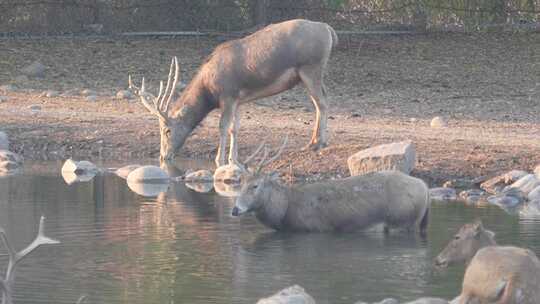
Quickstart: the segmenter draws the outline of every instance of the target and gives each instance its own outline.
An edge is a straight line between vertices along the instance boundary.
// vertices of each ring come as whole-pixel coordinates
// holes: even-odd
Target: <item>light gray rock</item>
[[[486,200],[489,203],[500,207],[505,210],[512,209],[517,207],[521,204],[525,202],[525,197],[523,193],[519,190],[515,188],[509,189],[505,192],[487,197]]]
[[[95,177],[97,173],[96,171],[86,172],[79,174],[72,172],[65,171],[61,171],[61,173],[62,177],[67,185],[71,185],[75,183],[86,182],[90,181]]]
[[[286,288],[271,296],[267,298],[260,299],[256,304],[316,304],[315,300],[308,294],[307,294],[303,288],[297,285],[296,285]]]
[[[6,96],[0,96],[0,103],[4,103],[4,102],[8,101],[9,98]]]
[[[430,197],[431,200],[434,201],[445,202],[456,201],[457,199],[457,194],[455,189],[451,188],[441,187],[436,187],[438,188],[433,188],[429,189]]]
[[[21,70],[22,73],[27,76],[32,77],[43,77],[45,76],[46,66],[42,64],[42,63],[38,61],[34,61],[34,62],[27,66],[22,69]]]
[[[218,167],[214,173],[213,176],[214,181],[217,181],[225,183],[232,184],[240,183],[243,175],[247,172],[242,168],[233,164],[229,164],[222,166]]]
[[[537,175],[533,174],[527,174],[515,182],[508,186],[503,189],[503,191],[507,191],[511,189],[512,188],[518,189],[526,195],[534,189],[539,186],[540,186],[540,179],[535,176]]]
[[[9,140],[7,134],[1,131],[0,132],[0,150],[9,150]]]
[[[444,128],[448,126],[448,123],[446,119],[442,117],[438,116],[436,116],[431,120],[430,125],[433,128]]]
[[[130,100],[136,97],[135,96],[130,90],[121,90],[117,92],[116,97],[117,99]]]
[[[89,89],[83,89],[80,93],[80,95],[85,96],[93,96],[97,95],[97,92],[93,90]]]
[[[197,170],[199,171],[192,172],[186,175],[185,177],[185,181],[188,182],[213,182],[213,173],[207,170]]]
[[[86,96],[85,99],[86,101],[91,102],[96,102],[97,100],[97,96],[95,95],[88,95],[90,96]]]
[[[14,85],[8,84],[6,85],[1,85],[0,87],[0,91],[4,92],[5,93],[12,92],[16,91],[16,87]]]
[[[7,150],[0,150],[0,162],[11,162],[19,165],[19,166],[23,164],[23,157],[18,154],[11,152]]]
[[[539,218],[540,216],[540,199],[537,200],[531,201],[530,201],[525,204],[519,212],[520,217],[523,218]]]
[[[169,183],[169,175],[162,169],[160,167],[148,165],[149,166],[143,166],[136,169],[129,173],[127,177],[128,183]]]
[[[120,177],[124,179],[127,179],[127,177],[130,173],[136,169],[137,169],[142,166],[141,165],[136,164],[132,165],[128,165],[120,168],[114,171],[115,174]]]
[[[65,161],[61,169],[61,172],[69,173],[73,173],[77,175],[87,174],[92,173],[96,173],[99,171],[96,165],[88,161],[75,161],[70,158]]]
[[[528,193],[528,197],[527,195],[529,201],[540,200],[540,185],[539,185]]]
[[[512,170],[502,174],[489,179],[481,184],[479,187],[486,191],[493,194],[500,193],[506,186],[511,184],[518,180],[524,176],[528,175],[528,172],[521,170]]]
[[[349,157],[347,161],[351,176],[362,175],[370,172],[386,170],[398,170],[407,174],[409,174],[414,168],[416,164],[416,154],[415,147],[412,141],[409,140],[405,141],[381,145],[366,149],[358,152]]]
[[[39,105],[31,105],[27,107],[29,108],[28,109],[32,111],[33,112],[38,112],[42,110],[42,107]]]
[[[52,98],[57,97],[61,94],[57,91],[53,90],[48,90],[44,92],[39,96],[43,97]]]
[[[464,200],[467,204],[475,204],[485,198],[486,194],[486,192],[480,189],[468,189],[470,190],[466,190],[459,193],[459,197]]]

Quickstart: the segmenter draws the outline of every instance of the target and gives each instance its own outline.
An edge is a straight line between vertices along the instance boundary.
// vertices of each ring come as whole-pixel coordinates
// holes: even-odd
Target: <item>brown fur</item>
[[[235,207],[238,213],[253,211],[258,219],[264,224],[276,230],[309,231],[319,232],[326,231],[352,231],[366,229],[381,223],[385,224],[387,228],[400,228],[408,230],[425,229],[421,224],[428,213],[429,207],[428,189],[424,182],[420,180],[397,171],[382,171],[343,179],[292,187],[286,187],[266,175],[253,177],[244,185],[240,195],[237,199]]]
[[[478,220],[474,223],[464,224],[459,230],[454,237],[438,256],[435,258],[435,264],[441,267],[445,267],[457,263],[467,263],[471,260],[478,250],[487,246],[492,246],[496,245],[494,238],[494,233],[483,228],[482,222]]]
[[[472,260],[466,271],[463,282],[462,292],[459,298],[459,304],[536,304],[540,303],[540,262],[534,253],[530,250],[514,247],[489,246],[479,250]]]
[[[216,160],[217,165],[225,165],[224,149],[227,136],[231,135],[231,146],[229,154],[229,162],[237,163],[236,133],[239,127],[239,119],[238,108],[240,104],[280,93],[293,87],[300,82],[305,83],[317,111],[317,120],[311,142],[312,147],[317,148],[326,145],[327,106],[324,91],[323,74],[332,49],[337,43],[337,37],[334,30],[328,24],[298,19],[270,25],[247,37],[225,43],[217,47],[204,63],[181,96],[171,105],[166,119],[160,119],[161,147],[161,159],[171,159],[193,130],[213,109],[220,108],[222,112],[220,123],[220,146]]]

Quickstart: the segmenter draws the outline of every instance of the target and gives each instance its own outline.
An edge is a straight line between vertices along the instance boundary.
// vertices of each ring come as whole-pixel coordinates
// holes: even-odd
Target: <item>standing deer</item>
[[[291,187],[280,184],[272,174],[261,174],[262,168],[270,163],[280,155],[286,143],[286,138],[284,143],[275,155],[267,161],[267,150],[256,168],[247,179],[243,186],[232,211],[232,216],[238,216],[245,213],[254,212],[257,219],[267,226],[276,230],[283,230],[313,232],[336,231],[351,231],[367,229],[377,224],[383,224],[386,232],[391,228],[396,228],[406,230],[419,230],[423,234],[427,228],[430,201],[428,188],[422,180],[407,175],[398,171],[383,171],[341,179]]]
[[[237,159],[239,119],[239,108],[241,104],[277,94],[292,88],[300,82],[304,84],[316,109],[316,122],[309,147],[316,150],[327,145],[327,104],[323,76],[332,48],[336,46],[338,41],[336,33],[328,24],[298,19],[270,25],[244,38],[227,42],[218,46],[201,67],[179,98],[172,102],[179,74],[178,60],[175,56],[172,61],[166,87],[161,81],[158,97],[154,96],[145,90],[144,77],[140,89],[132,85],[130,76],[130,88],[134,88],[145,107],[159,118],[161,142],[160,151],[160,160],[171,160],[197,125],[213,110],[218,108],[222,111],[219,125],[219,147],[215,161],[217,166],[225,165],[225,151],[228,134],[231,140],[228,160],[229,164],[240,165]]]

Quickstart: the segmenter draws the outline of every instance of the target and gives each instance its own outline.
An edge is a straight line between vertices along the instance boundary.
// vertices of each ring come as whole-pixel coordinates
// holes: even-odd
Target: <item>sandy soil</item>
[[[516,168],[530,170],[540,162],[540,34],[500,34],[478,35],[446,34],[442,35],[342,37],[340,46],[333,53],[326,79],[331,104],[330,131],[330,146],[317,153],[300,150],[309,141],[316,114],[302,86],[280,95],[243,106],[241,123],[240,154],[243,158],[255,148],[263,137],[276,148],[285,134],[289,134],[290,142],[282,158],[270,166],[294,178],[317,179],[349,175],[345,159],[358,150],[379,144],[406,139],[412,139],[417,146],[418,164],[413,174],[421,176],[433,186],[454,178],[473,178]],[[157,157],[159,153],[159,133],[156,119],[137,102],[115,99],[115,92],[124,87],[129,72],[139,79],[144,74],[152,84],[165,77],[171,55],[178,55],[186,82],[218,42],[208,39],[85,39],[17,40],[0,40],[0,85],[13,83],[19,90],[0,93],[8,99],[0,104],[0,128],[10,135],[13,150],[31,159],[62,159],[67,157],[121,160],[127,164],[139,158]],[[181,151],[181,156],[212,160],[217,150],[217,122],[220,114],[214,111],[197,129]],[[37,59],[48,67],[44,78],[28,79],[20,76],[20,69]],[[449,118],[449,127],[441,129],[432,129],[428,123],[435,115]],[[73,93],[85,88],[96,90],[100,96],[95,103]],[[72,92],[62,97],[49,98],[40,96],[45,89]]]

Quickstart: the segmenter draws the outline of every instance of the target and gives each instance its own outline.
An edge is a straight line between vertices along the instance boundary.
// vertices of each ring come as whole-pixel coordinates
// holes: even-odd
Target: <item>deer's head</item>
[[[170,113],[169,109],[170,103],[174,95],[179,78],[179,67],[177,57],[173,57],[166,86],[162,80],[160,83],[160,88],[157,98],[146,90],[144,76],[140,88],[136,86],[132,83],[131,76],[129,78],[129,88],[135,91],[142,103],[150,112],[158,117],[160,130],[160,160],[165,161],[171,160],[175,157],[175,152],[182,147],[190,133],[190,129],[184,126],[180,120]]]
[[[438,256],[435,258],[435,264],[440,267],[446,267],[450,265],[462,262],[464,263],[470,260],[475,255],[477,251],[483,247],[494,244],[494,233],[483,228],[482,221],[478,220],[473,223],[467,224],[461,227],[454,237]]]
[[[284,142],[274,156],[268,159],[268,149],[264,148],[264,154],[262,158],[259,162],[253,169],[249,169],[247,165],[262,149],[265,145],[264,141],[250,157],[244,162],[244,166],[248,172],[247,177],[242,186],[239,196],[236,198],[235,205],[232,211],[232,216],[238,216],[248,212],[255,211],[263,205],[265,201],[269,201],[272,190],[272,183],[278,178],[278,174],[274,173],[262,173],[262,169],[278,158],[283,151],[287,143],[288,137],[285,137]]]

